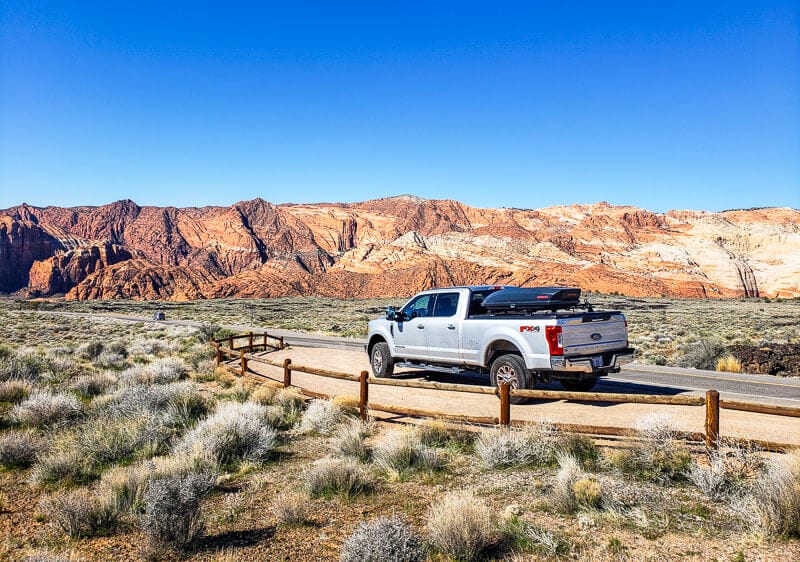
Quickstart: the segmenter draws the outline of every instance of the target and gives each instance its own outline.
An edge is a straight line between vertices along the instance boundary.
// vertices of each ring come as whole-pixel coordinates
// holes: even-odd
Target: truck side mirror
[[[387,320],[392,321],[396,319],[397,314],[395,308],[391,306],[388,306],[386,310],[386,316],[385,316]]]

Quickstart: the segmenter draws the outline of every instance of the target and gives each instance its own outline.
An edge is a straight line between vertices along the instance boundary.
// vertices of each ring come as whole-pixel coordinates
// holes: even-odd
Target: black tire
[[[380,378],[384,378],[391,377],[394,371],[394,362],[390,352],[389,345],[385,342],[377,342],[372,348],[370,355],[370,362],[374,376]]]
[[[490,381],[493,386],[498,386],[498,380],[505,380],[511,383],[511,389],[532,389],[534,385],[533,377],[527,369],[521,356],[511,353],[498,356],[492,363],[490,370]],[[512,396],[509,401],[513,404],[523,404],[528,402],[529,398],[516,397]]]
[[[568,391],[585,392],[592,390],[595,386],[598,380],[596,376],[578,381],[572,380],[559,380],[560,384]]]

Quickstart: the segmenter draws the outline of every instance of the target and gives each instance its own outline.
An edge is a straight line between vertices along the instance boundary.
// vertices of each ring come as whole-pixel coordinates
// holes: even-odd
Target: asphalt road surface
[[[681,394],[702,395],[710,388],[720,392],[721,398],[769,404],[800,407],[800,377],[778,377],[767,375],[724,373],[691,369],[645,365],[633,363],[624,367],[621,372],[602,379],[594,389],[598,392],[609,392],[639,394],[663,394],[670,395]],[[278,329],[267,329],[270,334],[284,337],[287,344],[294,346],[345,349],[363,349],[364,341],[353,339],[295,332]],[[102,317],[134,322],[157,322],[152,319],[126,315],[60,312],[48,312],[52,314],[70,315],[89,318]],[[158,324],[198,327],[202,325],[201,321],[187,320],[162,320]],[[245,332],[249,331],[262,332],[265,328],[242,325],[221,325],[233,331]],[[475,373],[465,373],[463,377],[486,377]],[[560,385],[553,383],[542,388],[561,389]],[[437,378],[445,378],[449,376],[437,374]],[[421,377],[427,375],[421,371]]]

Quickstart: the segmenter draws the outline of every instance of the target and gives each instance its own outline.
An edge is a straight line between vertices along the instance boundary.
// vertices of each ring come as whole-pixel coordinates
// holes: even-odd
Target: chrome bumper
[[[551,370],[556,371],[579,372],[586,373],[593,373],[601,371],[606,372],[619,372],[621,366],[634,360],[635,348],[627,348],[622,350],[611,352],[610,358],[606,363],[605,354],[575,357],[551,357]]]

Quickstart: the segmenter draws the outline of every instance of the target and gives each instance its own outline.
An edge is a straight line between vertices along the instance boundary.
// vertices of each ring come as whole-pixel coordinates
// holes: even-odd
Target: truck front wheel
[[[394,362],[390,352],[389,345],[385,342],[377,342],[372,348],[370,356],[370,361],[373,373],[375,377],[382,378],[390,377],[393,373],[394,369]]]
[[[492,385],[497,387],[501,381],[510,383],[512,389],[528,389],[533,388],[533,378],[527,369],[522,358],[518,355],[510,353],[498,356],[492,363],[490,370],[490,380]],[[513,404],[522,404],[526,403],[530,400],[526,398],[512,396],[509,401]]]

